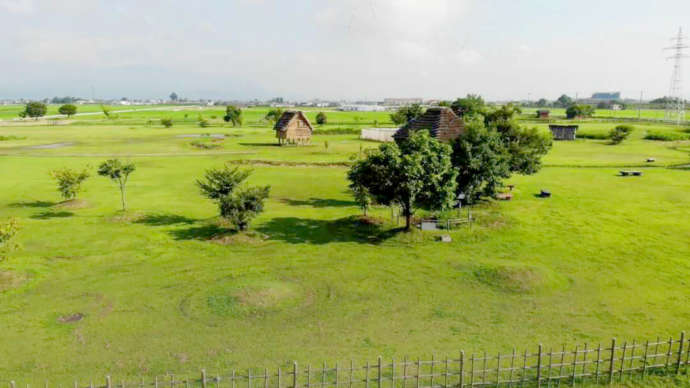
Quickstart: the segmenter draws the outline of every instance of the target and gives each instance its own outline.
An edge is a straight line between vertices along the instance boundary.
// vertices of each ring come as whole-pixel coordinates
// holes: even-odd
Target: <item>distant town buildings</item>
[[[592,94],[591,100],[595,100],[602,101],[621,100],[621,93],[619,92],[599,92]]]
[[[384,98],[383,103],[383,105],[388,106],[404,106],[416,104],[423,104],[425,101],[421,98]]]

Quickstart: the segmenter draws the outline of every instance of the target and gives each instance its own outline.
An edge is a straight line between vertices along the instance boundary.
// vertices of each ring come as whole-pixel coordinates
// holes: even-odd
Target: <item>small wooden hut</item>
[[[550,114],[550,112],[549,110],[541,109],[536,111],[536,117],[540,119],[548,119]]]
[[[286,111],[283,114],[275,124],[274,129],[276,132],[276,137],[280,145],[289,144],[308,144],[310,143],[313,130],[311,123],[302,111]]]
[[[580,126],[576,125],[566,125],[552,124],[548,126],[553,135],[554,140],[576,140],[576,132]]]
[[[412,120],[400,128],[392,137],[397,141],[407,139],[411,133],[420,130],[429,130],[430,136],[444,142],[449,142],[457,138],[465,132],[465,128],[464,121],[459,116],[455,114],[451,108],[444,107],[429,108],[422,116]]]

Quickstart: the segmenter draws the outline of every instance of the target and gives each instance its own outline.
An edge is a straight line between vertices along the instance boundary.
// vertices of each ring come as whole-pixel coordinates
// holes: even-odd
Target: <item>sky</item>
[[[102,98],[164,98],[174,91],[183,98],[248,99],[258,98],[379,100],[388,97],[453,98],[475,92],[490,100],[556,98],[562,94],[584,97],[600,91],[619,91],[628,98],[653,98],[668,94],[673,65],[664,49],[681,27],[690,33],[690,0],[577,0],[137,0],[0,0],[0,98],[37,98],[67,95]],[[684,79],[690,80],[690,58],[683,70]],[[690,98],[690,81],[683,90],[685,98]]]

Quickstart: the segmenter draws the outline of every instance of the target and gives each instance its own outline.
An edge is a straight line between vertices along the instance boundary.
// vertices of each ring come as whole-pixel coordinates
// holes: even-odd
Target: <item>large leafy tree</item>
[[[515,117],[516,115],[521,113],[520,107],[511,104],[507,104],[496,109],[490,110],[486,113],[484,121],[486,127],[497,131],[501,138],[509,157],[509,164],[511,172],[523,174],[532,174],[537,172],[541,167],[541,158],[552,148],[552,137],[550,133],[538,130],[537,128],[528,129],[520,126]]]
[[[233,127],[239,125],[241,126],[243,121],[242,116],[242,111],[240,108],[233,105],[226,106],[226,113],[223,118],[225,122],[232,123]]]
[[[126,210],[126,186],[130,174],[136,170],[136,165],[132,162],[123,162],[118,159],[111,159],[104,162],[99,166],[98,173],[101,176],[109,178],[118,183],[121,195],[122,211]]]
[[[379,204],[400,206],[406,221],[405,229],[410,230],[412,216],[419,207],[438,211],[452,206],[455,198],[456,179],[457,173],[451,164],[451,147],[430,137],[427,131],[418,131],[399,145],[393,143],[383,144],[376,150],[368,151],[366,157],[355,162],[348,173],[351,189],[356,190],[366,189],[367,193]]]
[[[24,111],[20,112],[20,117],[28,117],[38,119],[36,118],[43,117],[47,112],[47,107],[45,103],[39,102],[30,102],[26,104]]]
[[[487,109],[486,103],[480,95],[469,94],[464,98],[459,98],[452,102],[451,107],[459,116],[464,117],[468,117],[473,116],[478,114],[483,115],[486,113]]]
[[[76,106],[72,104],[66,104],[59,107],[58,112],[61,114],[68,116],[68,118],[76,114],[77,110]]]
[[[412,105],[400,107],[396,112],[390,114],[391,120],[397,125],[403,125],[412,120],[424,114],[424,109],[418,104],[412,104]]]
[[[452,143],[453,150],[452,163],[458,173],[457,178],[457,192],[464,194],[470,201],[474,201],[483,196],[491,196],[495,194],[496,190],[502,186],[502,181],[510,176],[510,157],[500,134],[495,129],[487,128],[480,119],[476,118],[466,123],[466,131]]]

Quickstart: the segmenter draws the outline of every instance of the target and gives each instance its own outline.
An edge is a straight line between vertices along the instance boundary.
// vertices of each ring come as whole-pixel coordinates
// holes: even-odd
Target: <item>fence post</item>
[[[538,352],[537,371],[537,387],[541,387],[541,376],[542,356],[542,344],[539,344],[538,348]]]
[[[281,388],[281,369],[282,368],[278,367],[277,374],[277,388]]]
[[[464,388],[464,351],[461,350],[460,355],[460,362],[459,360],[460,366],[459,377],[460,383],[459,388]]]
[[[614,338],[612,339],[611,348],[610,362],[609,369],[609,383],[610,385],[613,381],[614,369],[615,359],[615,355],[616,339]]]
[[[206,381],[206,371],[207,370],[203,369],[201,371],[201,384],[202,388],[207,388]]]
[[[295,388],[297,387],[298,375],[298,365],[296,361],[293,364],[293,388]]]
[[[106,376],[106,388],[112,388],[111,378],[110,376]]]
[[[678,356],[676,366],[676,374],[679,374],[680,370],[681,363],[684,345],[685,339],[685,333],[683,330],[681,333],[679,347],[678,352]]]
[[[378,388],[382,388],[382,357],[380,356],[378,356],[377,365],[377,386]]]
[[[16,388],[15,385],[15,381],[10,381],[10,387],[12,388]]]

